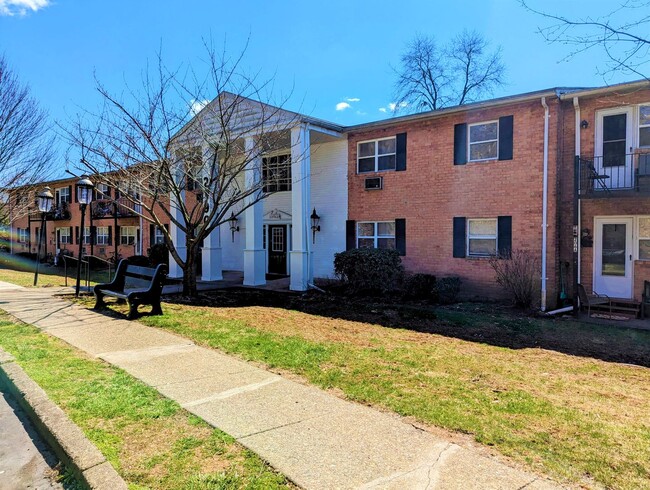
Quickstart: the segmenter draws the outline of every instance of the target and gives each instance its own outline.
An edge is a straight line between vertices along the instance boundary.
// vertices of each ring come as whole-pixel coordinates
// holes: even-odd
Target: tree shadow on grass
[[[525,314],[510,307],[489,303],[463,303],[438,307],[420,303],[404,303],[396,299],[386,298],[353,298],[311,291],[305,294],[297,294],[241,288],[204,292],[198,298],[168,297],[164,300],[168,302],[200,306],[233,307],[263,306],[288,309],[329,318],[376,324],[389,328],[401,328],[424,333],[436,334],[467,341],[514,349],[539,348],[576,356],[593,358],[605,361],[650,367],[650,330],[627,328],[624,322],[612,322],[606,325],[576,320],[572,317],[566,318],[539,318]]]

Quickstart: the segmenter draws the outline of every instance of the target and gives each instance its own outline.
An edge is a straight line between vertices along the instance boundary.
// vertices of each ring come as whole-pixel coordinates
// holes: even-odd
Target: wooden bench
[[[134,319],[137,315],[137,308],[141,305],[152,305],[152,315],[162,315],[161,302],[161,294],[166,272],[166,265],[160,264],[155,269],[151,268],[131,265],[124,259],[120,261],[113,280],[109,283],[97,284],[94,288],[94,294],[96,298],[96,303],[94,309],[101,309],[105,307],[104,297],[108,296],[127,301],[129,305],[128,319]]]
[[[587,311],[589,318],[591,315],[591,310],[592,306],[607,306],[610,316],[612,311],[612,304],[611,300],[607,295],[603,295],[593,292],[589,295],[582,284],[577,284],[580,303],[581,308],[587,307]]]

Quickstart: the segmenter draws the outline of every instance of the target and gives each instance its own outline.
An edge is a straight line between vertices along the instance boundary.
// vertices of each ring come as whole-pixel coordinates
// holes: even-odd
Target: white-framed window
[[[494,159],[498,159],[498,121],[491,121],[473,124],[468,125],[468,149],[469,161],[481,161]]]
[[[109,244],[109,230],[108,226],[100,226],[96,227],[96,244],[99,245],[105,245]]]
[[[59,243],[62,244],[72,244],[70,228],[68,227],[63,227],[61,228],[57,228],[57,232],[59,236]]]
[[[17,229],[18,241],[20,243],[27,243],[29,239],[29,236],[28,229],[19,228]]]
[[[85,226],[84,229],[83,243],[86,244],[91,244],[91,230],[89,226]]]
[[[138,227],[132,226],[122,226],[120,229],[120,245],[135,245],[137,237],[137,231]]]
[[[58,201],[57,204],[60,204],[59,205],[63,203],[71,202],[70,189],[70,188],[66,186],[67,187],[57,188],[55,192],[58,197]]]
[[[106,199],[110,197],[110,193],[109,195],[110,189],[107,183],[100,183],[98,184],[97,185],[97,199]]]
[[[357,248],[370,248],[395,249],[395,221],[389,222],[361,222],[357,223]]]
[[[479,219],[467,219],[467,256],[475,256],[483,257],[496,255],[497,251],[497,219],[491,219],[481,218]]]
[[[263,189],[264,192],[274,192],[291,191],[292,187],[291,172],[291,159],[289,154],[278,155],[263,157],[262,162],[262,175],[264,188]]]
[[[164,233],[163,232],[159,227],[155,227],[154,234],[154,244],[160,244],[165,243]]]
[[[391,170],[395,170],[396,166],[396,136],[369,141],[359,142],[357,146],[357,169],[358,173],[375,172]]]
[[[639,118],[638,123],[639,129],[639,147],[643,147],[646,148],[650,147],[650,104],[645,105],[639,105]]]

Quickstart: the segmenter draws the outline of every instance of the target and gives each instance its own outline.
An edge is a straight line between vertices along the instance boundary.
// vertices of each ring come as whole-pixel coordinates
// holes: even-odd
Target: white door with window
[[[632,152],[634,144],[634,130],[633,107],[627,107],[600,111],[597,114],[596,145],[596,152],[594,166],[597,174],[606,177],[595,181],[593,186],[596,190],[605,188],[614,189],[634,188],[634,176]]]
[[[593,290],[598,293],[617,298],[632,298],[633,290],[633,232],[634,220],[631,216],[622,218],[595,218],[594,267]]]

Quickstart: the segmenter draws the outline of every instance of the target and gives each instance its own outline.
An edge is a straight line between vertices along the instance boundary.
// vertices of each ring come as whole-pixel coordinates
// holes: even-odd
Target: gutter
[[[548,144],[549,122],[549,108],[546,102],[546,97],[541,97],[541,103],[544,108],[544,138],[543,161],[543,182],[542,237],[542,250],[541,283],[541,310],[546,312],[547,298],[547,226],[548,204]]]
[[[573,104],[575,112],[575,131],[574,129],[575,137],[575,156],[581,156],[581,137],[580,133],[581,117],[581,111],[579,105],[579,96],[573,96]],[[578,243],[577,266],[577,273],[578,283],[581,279],[581,255],[580,251],[581,227],[581,199],[577,196],[578,201],[577,214],[577,233]]]

